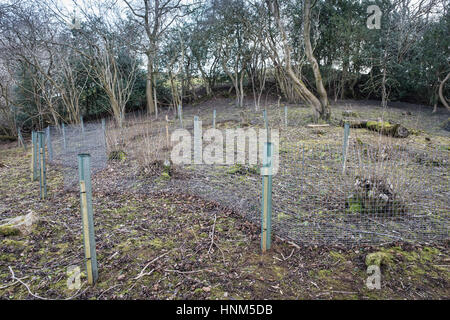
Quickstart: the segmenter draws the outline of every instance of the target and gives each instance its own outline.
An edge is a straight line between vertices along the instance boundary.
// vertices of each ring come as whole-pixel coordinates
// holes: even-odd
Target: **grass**
[[[39,185],[29,179],[30,154],[19,148],[5,146],[0,148],[0,188],[2,195],[0,202],[0,219],[26,214],[30,209],[38,214],[39,220],[30,236],[12,235],[0,235],[0,299],[33,299],[24,286],[12,280],[9,266],[28,285],[33,293],[46,298],[103,299],[450,299],[449,251],[447,241],[431,245],[414,245],[401,242],[383,246],[358,245],[353,247],[308,245],[294,246],[275,237],[272,249],[264,255],[260,253],[260,228],[232,210],[194,195],[169,191],[151,191],[152,181],[167,183],[172,177],[161,176],[162,172],[141,176],[137,175],[132,151],[123,161],[111,161],[106,169],[93,175],[93,199],[99,278],[95,286],[89,287],[83,273],[81,289],[72,291],[67,288],[67,271],[70,266],[78,266],[84,271],[81,226],[78,189],[64,190],[62,173],[57,167],[49,166],[48,181],[49,198],[44,201],[39,201]],[[336,127],[324,128],[320,137],[302,128],[292,127],[292,136],[300,136],[307,147],[320,145],[325,141],[336,142]],[[380,261],[382,275],[381,290],[369,290],[365,285],[367,274],[366,260],[371,253],[374,258],[381,256]],[[220,177],[250,178],[255,174],[243,167],[224,168]],[[370,141],[373,134],[360,130],[357,135],[365,142]],[[290,216],[284,211],[277,216],[280,222],[288,221]],[[447,143],[447,138],[429,134],[439,143]],[[421,136],[412,135],[408,143],[416,143]],[[133,177],[127,189],[122,186],[123,181],[129,181]]]

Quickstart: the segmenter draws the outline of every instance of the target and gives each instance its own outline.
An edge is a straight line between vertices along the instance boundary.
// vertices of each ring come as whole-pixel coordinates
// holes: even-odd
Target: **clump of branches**
[[[376,216],[398,216],[408,212],[408,208],[413,206],[418,200],[423,198],[429,188],[427,181],[424,177],[427,173],[422,166],[418,164],[412,152],[403,146],[398,146],[392,138],[379,135],[376,142],[367,143],[357,137],[350,147],[349,161],[354,162],[349,181],[351,191],[346,200],[347,210],[352,213],[372,214]]]

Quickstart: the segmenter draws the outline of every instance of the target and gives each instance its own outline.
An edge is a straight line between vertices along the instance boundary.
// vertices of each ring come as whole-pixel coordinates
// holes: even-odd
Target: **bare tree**
[[[153,100],[153,88],[156,69],[156,61],[159,49],[159,44],[162,36],[177,18],[184,16],[182,9],[188,8],[189,4],[185,4],[180,0],[166,0],[162,1],[158,0],[123,0],[128,7],[135,18],[135,22],[144,29],[147,40],[141,48],[147,59],[147,78],[146,87],[147,109],[149,114],[155,113],[155,106]]]
[[[293,83],[295,91],[304,100],[306,104],[312,108],[317,119],[318,118],[328,120],[331,114],[326,91],[323,84],[318,63],[314,56],[310,40],[311,9],[310,0],[305,0],[303,14],[304,23],[303,30],[304,28],[303,34],[305,45],[305,51],[314,73],[316,88],[319,97],[316,97],[307,87],[301,78],[301,74],[297,74],[292,67],[291,54],[292,49],[288,41],[286,32],[281,19],[279,5],[277,0],[267,0],[268,6],[276,22],[276,24],[281,35],[284,52],[284,56],[286,72]],[[272,50],[276,49],[273,46]]]

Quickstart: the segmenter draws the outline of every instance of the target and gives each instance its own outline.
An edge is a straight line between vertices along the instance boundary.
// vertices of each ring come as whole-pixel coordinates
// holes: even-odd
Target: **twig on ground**
[[[215,227],[217,216],[215,213],[214,219],[214,223],[212,229],[211,238],[211,242],[208,252],[209,255],[211,251],[214,244],[214,239]]]
[[[37,295],[32,292],[27,284],[20,279],[16,277],[14,272],[11,267],[12,266],[8,266],[9,270],[10,270],[12,279],[17,281],[24,285],[29,293],[29,294],[38,299],[45,300],[50,300],[47,298],[45,298]]]
[[[97,298],[97,299],[101,299],[99,298],[105,293],[113,289],[114,288],[119,286],[119,284],[117,284],[107,289],[102,292],[101,293]]]
[[[155,262],[164,256],[171,252],[172,251],[168,251],[152,260],[148,263],[145,266],[140,272],[134,279],[135,280],[137,280],[142,277],[148,275],[149,275],[155,270],[152,270],[149,272],[148,273],[144,273],[144,272],[149,265]]]

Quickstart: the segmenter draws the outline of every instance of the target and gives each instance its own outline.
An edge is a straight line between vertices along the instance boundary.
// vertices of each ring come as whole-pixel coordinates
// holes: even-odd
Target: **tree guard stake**
[[[65,150],[67,146],[66,147],[66,142],[65,129],[65,125],[63,121],[62,123],[62,130],[63,142],[63,146],[64,150]]]
[[[178,116],[180,121],[180,125],[182,129],[183,127],[183,123],[182,114],[182,110],[181,105],[178,105]]]
[[[46,137],[47,146],[48,150],[47,148],[49,160],[51,163],[53,159],[53,152],[51,138],[50,126],[49,125],[46,129],[46,133],[47,139]]]
[[[84,125],[83,116],[80,116],[80,122],[82,133],[84,133]]]
[[[269,142],[264,142],[264,148],[263,167],[261,168],[262,182],[262,200],[261,223],[261,248],[263,253],[270,249],[271,245],[271,231],[272,223],[271,225],[272,207],[272,173],[273,165],[272,161],[273,149],[273,144]]]
[[[90,154],[78,154],[79,175],[80,191],[80,205],[82,218],[83,234],[85,257],[85,263],[89,285],[92,285],[98,280],[98,272],[96,252],[93,217],[92,198],[92,193],[90,171]]]
[[[23,139],[23,137],[21,133],[21,129],[19,127],[18,130],[18,146],[20,146],[21,145],[26,152],[26,147],[25,143]]]
[[[198,116],[194,116],[194,164],[202,164],[202,126]]]
[[[288,124],[288,107],[286,106],[285,105],[284,110],[285,125],[287,128]]]
[[[165,126],[166,130],[166,144],[169,149],[170,146],[169,130],[168,126],[169,122],[168,115],[165,116],[166,124]]]
[[[105,148],[106,148],[106,122],[104,118],[102,118],[101,121],[103,136],[103,140]]]
[[[40,175],[39,173],[40,189],[40,195],[41,201],[45,199],[47,195],[46,180],[46,175],[45,154],[45,134],[43,131],[39,131],[38,133],[37,131],[38,137],[39,159],[39,169]]]
[[[34,131],[32,131],[32,143],[31,166],[31,173],[30,177],[32,181],[36,181],[38,177],[38,172],[37,174],[38,168],[38,157],[37,138],[37,133]]]
[[[342,168],[344,174],[345,173],[346,163],[347,154],[348,144],[349,133],[350,127],[348,122],[347,121],[344,125],[344,132],[343,151],[343,165],[342,163],[343,170]]]

